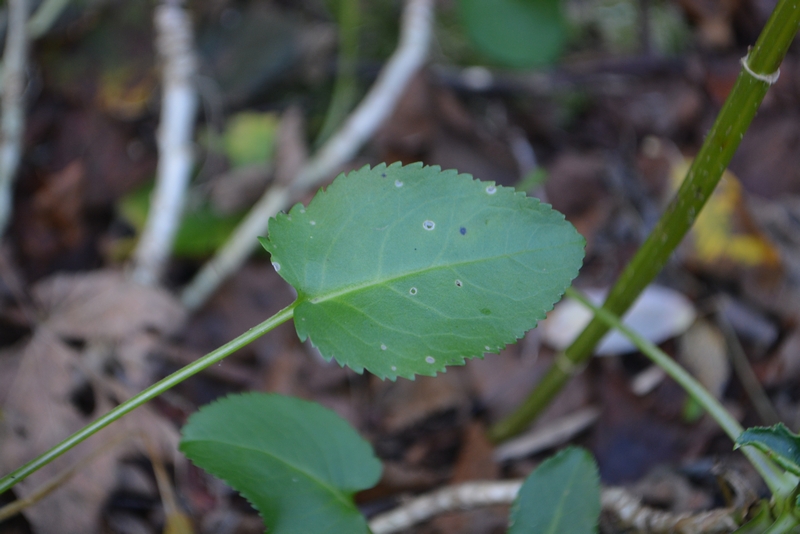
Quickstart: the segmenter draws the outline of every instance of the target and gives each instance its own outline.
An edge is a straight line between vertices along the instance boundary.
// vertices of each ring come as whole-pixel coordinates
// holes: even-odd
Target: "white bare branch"
[[[402,531],[447,512],[475,509],[481,507],[502,504],[513,504],[523,480],[472,482],[446,487],[408,501],[393,510],[375,517],[368,524],[373,534],[390,534]],[[642,534],[728,533],[738,528],[734,517],[736,512],[733,507],[693,513],[675,513],[653,509],[642,504],[641,500],[623,488],[610,487],[601,489],[601,507],[621,528],[634,528]]]
[[[193,161],[193,131],[198,98],[194,84],[197,61],[194,54],[191,25],[187,11],[177,3],[165,2],[155,10],[156,46],[163,63],[163,89],[161,122],[158,134],[159,161],[157,167],[155,189],[151,198],[149,215],[134,255],[133,279],[145,285],[152,285],[158,283],[171,252],[182,214],[186,190],[190,179]]]
[[[319,185],[342,165],[351,159],[391,113],[413,76],[425,62],[429,46],[433,17],[433,0],[407,0],[403,14],[400,40],[398,46],[369,92],[337,132],[314,155],[289,184],[277,184],[267,191],[252,209],[223,247],[218,252],[200,271],[182,293],[182,301],[188,309],[198,309],[226,278],[238,270],[258,245],[257,237],[266,233],[269,219],[287,206],[305,191]]]
[[[8,27],[3,60],[2,89],[2,116],[0,120],[0,236],[4,233],[11,216],[14,179],[17,173],[22,150],[22,139],[24,128],[24,94],[26,82],[26,69],[29,37],[27,32],[28,0],[8,0]]]

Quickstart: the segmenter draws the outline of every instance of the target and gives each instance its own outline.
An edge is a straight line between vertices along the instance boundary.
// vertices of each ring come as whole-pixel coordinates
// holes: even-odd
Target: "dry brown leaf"
[[[46,326],[57,334],[71,338],[121,341],[145,330],[164,334],[175,332],[183,324],[184,312],[178,301],[162,289],[142,286],[126,279],[121,272],[101,270],[83,274],[58,274],[39,283],[33,289],[34,295],[47,312]]]
[[[70,403],[79,375],[77,364],[78,354],[49,333],[40,330],[21,351],[22,357],[14,382],[3,402],[5,438],[0,445],[0,456],[4,473],[10,471],[54,445],[90,421]],[[101,508],[115,479],[114,468],[115,460],[111,454],[101,456],[77,473],[59,489],[24,511],[26,517],[37,532],[58,532],[66,534],[89,534],[98,530]],[[15,491],[20,497],[24,497],[53,477],[70,467],[111,437],[107,431],[94,436],[41,469],[16,486]]]
[[[184,313],[180,305],[163,290],[138,286],[126,280],[120,273],[100,271],[81,275],[57,275],[38,284],[33,291],[44,313],[45,320],[37,326],[29,342],[2,357],[4,367],[17,362],[17,368],[8,370],[13,380],[5,395],[0,398],[4,417],[0,425],[0,460],[3,471],[10,471],[48,449],[131,395],[135,391],[104,375],[108,357],[115,356],[125,375],[125,382],[150,382],[143,359],[158,342],[158,335],[173,332],[182,324]],[[116,483],[116,460],[139,447],[137,439],[125,439],[125,445],[113,448],[113,453],[100,455],[51,494],[25,510],[26,517],[38,532],[89,533],[98,531],[102,507]],[[50,479],[65,471],[108,441],[144,433],[151,437],[161,454],[170,457],[177,451],[178,433],[172,425],[145,406],[88,439],[32,475],[14,488],[22,498]],[[86,348],[80,352],[66,343],[64,339],[84,341]]]
[[[680,361],[705,388],[713,394],[715,398],[720,399],[730,376],[730,369],[724,337],[718,329],[708,322],[702,319],[696,321],[692,327],[680,338]]]

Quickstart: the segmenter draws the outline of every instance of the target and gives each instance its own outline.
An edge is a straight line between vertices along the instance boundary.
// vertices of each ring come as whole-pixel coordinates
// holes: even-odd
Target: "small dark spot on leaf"
[[[468,230],[464,227],[460,227],[460,231],[459,229],[461,235],[466,235],[467,231]]]
[[[386,173],[382,173],[381,176],[385,178],[386,177]]]
[[[487,308],[484,308],[479,311],[484,315],[491,315],[491,310]]]

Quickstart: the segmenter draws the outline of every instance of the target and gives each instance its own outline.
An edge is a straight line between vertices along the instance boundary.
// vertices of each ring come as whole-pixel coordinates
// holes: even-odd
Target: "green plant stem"
[[[595,307],[583,294],[569,287],[565,293],[570,297],[580,302],[594,313],[595,317],[609,328],[615,328],[623,334],[645,355],[661,368],[687,392],[720,426],[734,443],[743,431],[742,426],[733,418],[716,398],[676,362],[652,343],[624,325],[617,316],[603,308]],[[743,447],[742,451],[761,475],[774,495],[785,498],[791,494],[797,483],[796,477],[783,471],[759,451],[752,447]]]
[[[784,534],[793,532],[793,530],[800,522],[791,512],[787,510],[782,514],[778,518],[763,534]]]
[[[359,0],[340,0],[339,17],[339,50],[337,62],[338,71],[330,101],[323,124],[315,142],[315,146],[321,146],[339,127],[355,104],[357,93],[356,64],[357,66],[360,18],[360,11]]]
[[[235,339],[170,375],[122,403],[96,420],[70,436],[49,450],[0,479],[0,495],[42,467],[94,434],[118,419],[178,384],[250,343],[293,317],[293,312],[299,301],[295,302],[260,324],[252,328]]]
[[[691,227],[696,217],[712,193],[751,122],[771,83],[754,76],[742,69],[732,90],[677,193],[640,249],[622,273],[606,299],[603,308],[618,316],[622,316],[646,286],[650,284],[666,263],[669,257]],[[608,326],[595,317],[565,352],[570,365],[552,366],[537,386],[517,410],[490,430],[490,438],[495,442],[504,440],[522,431],[543,411],[572,375],[574,370],[582,368],[591,356],[596,345],[608,330]],[[751,71],[760,77],[772,75],[778,68],[800,26],[800,11],[797,0],[780,0],[755,45],[746,58]]]

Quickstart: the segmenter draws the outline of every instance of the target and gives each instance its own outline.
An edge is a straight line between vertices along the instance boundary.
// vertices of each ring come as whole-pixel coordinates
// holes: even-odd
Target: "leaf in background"
[[[771,427],[756,427],[745,429],[736,441],[735,448],[750,445],[760,450],[785,469],[796,475],[800,475],[800,436],[791,433],[785,425],[779,423]]]
[[[224,243],[243,217],[242,213],[227,215],[218,215],[211,207],[201,206],[188,209],[183,215],[181,222],[173,247],[173,253],[176,257],[189,258],[205,257],[211,254]],[[147,217],[153,185],[152,183],[125,196],[118,205],[119,214],[124,219],[135,229],[138,235],[144,227]],[[115,246],[119,253],[111,252],[115,257],[126,255],[133,250],[133,246],[126,240],[120,240]]]
[[[600,493],[599,476],[596,464],[590,453],[582,449],[569,447],[543,462],[537,468],[524,482],[512,507],[508,534],[543,533],[556,534],[560,533],[581,534],[596,533],[600,511]]]
[[[558,0],[459,0],[459,6],[462,20],[470,39],[476,48],[488,56],[508,66],[521,68],[547,65],[553,62],[559,55],[565,42],[566,32]]]
[[[261,239],[280,275],[298,291],[298,304],[294,311],[295,327],[301,340],[309,338],[327,359],[333,358],[361,373],[364,368],[380,377],[431,375],[485,352],[495,352],[519,338],[549,311],[578,272],[583,256],[584,240],[560,213],[524,194],[436,167],[391,165],[365,168],[337,178],[328,189],[317,194],[307,208],[299,204],[270,222],[268,239]]]
[[[733,266],[779,269],[781,263],[780,254],[776,247],[758,226],[748,208],[744,191],[738,179],[731,172],[726,170],[709,200],[697,217],[691,231],[691,259],[696,263],[719,274],[720,269]],[[691,165],[691,160],[683,159],[672,167],[671,172],[672,185],[676,191]]]
[[[353,493],[376,485],[381,473],[381,464],[375,457],[370,445],[335,413],[314,403],[280,395],[251,393],[229,396],[204,407],[190,417],[183,429],[180,450],[195,464],[226,482],[243,495],[260,513],[271,534],[324,532],[328,534],[368,533],[368,528],[365,520],[353,503]]]
[[[233,116],[228,120],[222,140],[224,152],[228,158],[233,168],[254,164],[263,164],[271,161],[280,121],[279,116],[274,113],[242,112]]]

